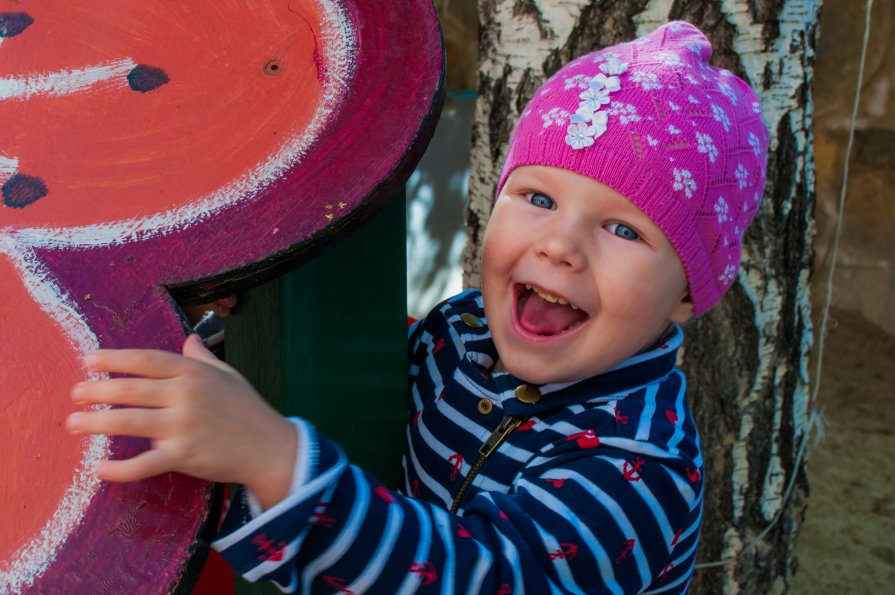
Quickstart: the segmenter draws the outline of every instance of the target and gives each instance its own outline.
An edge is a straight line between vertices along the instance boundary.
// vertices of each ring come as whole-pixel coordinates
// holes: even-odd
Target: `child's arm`
[[[307,423],[298,422],[304,445],[299,483],[283,502],[255,517],[244,501],[229,513],[215,547],[248,581],[273,580],[286,592],[403,593],[426,587],[437,593],[636,593],[649,585],[667,594],[685,592],[693,561],[700,515],[695,491],[687,499],[674,485],[688,482],[672,458],[668,463],[648,459],[638,467],[636,483],[622,479],[620,469],[625,454],[608,448],[605,456],[577,456],[574,443],[559,442],[552,456],[538,457],[509,494],[482,492],[472,499],[460,517],[437,505],[388,490],[361,469],[350,464],[338,448]]]
[[[99,468],[100,477],[113,481],[133,481],[171,471],[175,471],[213,481],[239,483],[249,487],[262,506],[270,508],[289,493],[298,440],[295,427],[269,406],[238,372],[209,353],[194,334],[184,341],[183,355],[151,350],[100,350],[87,355],[84,363],[90,371],[130,375],[134,377],[78,383],[72,390],[72,399],[79,405],[110,404],[128,406],[124,408],[73,413],[68,419],[68,429],[75,434],[133,435],[152,439],[152,448],[129,460],[102,462]]]

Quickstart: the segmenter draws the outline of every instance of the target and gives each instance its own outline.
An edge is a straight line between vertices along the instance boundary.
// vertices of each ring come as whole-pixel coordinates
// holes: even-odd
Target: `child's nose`
[[[535,248],[538,257],[545,259],[555,266],[577,270],[582,269],[586,263],[586,258],[579,242],[572,235],[564,234],[550,234],[544,236],[536,243]]]

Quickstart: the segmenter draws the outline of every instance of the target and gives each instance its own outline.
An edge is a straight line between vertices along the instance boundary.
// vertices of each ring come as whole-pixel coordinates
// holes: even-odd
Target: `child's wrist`
[[[265,445],[256,450],[256,461],[250,464],[251,472],[243,483],[252,493],[264,510],[269,509],[287,497],[291,490],[295,465],[299,446],[299,439],[297,430],[293,424],[284,418],[278,416],[277,423],[272,426],[264,438]]]

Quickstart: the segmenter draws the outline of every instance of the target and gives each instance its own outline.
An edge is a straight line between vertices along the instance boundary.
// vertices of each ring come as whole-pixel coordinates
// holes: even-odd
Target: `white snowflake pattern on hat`
[[[675,67],[681,67],[685,65],[678,53],[667,51],[657,52],[656,57],[659,61],[668,66]]]
[[[724,270],[718,279],[724,286],[728,286],[732,283],[736,276],[737,267],[732,264],[727,264]]]
[[[745,188],[748,184],[749,172],[742,163],[738,163],[738,165],[735,174],[740,189]]]
[[[690,170],[674,168],[673,172],[675,180],[673,187],[674,191],[683,191],[687,198],[692,198],[693,192],[697,190],[697,185]]]
[[[759,156],[761,152],[761,147],[759,138],[753,132],[749,131],[749,144],[752,148],[755,155]]]
[[[719,223],[726,223],[729,219],[729,206],[723,196],[719,196],[714,208]]]
[[[720,107],[714,104],[711,104],[714,119],[720,123],[721,123],[726,133],[728,131],[731,125],[731,122],[725,111]]]
[[[719,90],[730,99],[735,106],[737,103],[737,95],[733,90],[730,85],[723,81],[719,81],[718,84]]]
[[[627,104],[620,102],[611,102],[610,107],[608,110],[609,115],[618,116],[619,120],[624,126],[631,122],[641,121],[641,117],[637,113],[636,107],[631,104]]]
[[[698,132],[695,133],[698,145],[697,150],[701,153],[706,153],[711,163],[715,163],[718,154],[718,150],[715,145],[713,139],[707,134],[696,131]]]
[[[588,89],[588,76],[583,74],[578,74],[571,77],[564,79],[564,86],[565,90],[576,88],[581,89]]]
[[[543,122],[543,128],[548,128],[554,124],[559,125],[563,124],[569,116],[569,112],[558,107],[554,107],[545,114],[541,115]]]
[[[660,89],[664,86],[658,82],[658,78],[655,74],[641,71],[635,71],[631,74],[630,79],[632,82],[640,84],[640,85],[646,91]]]

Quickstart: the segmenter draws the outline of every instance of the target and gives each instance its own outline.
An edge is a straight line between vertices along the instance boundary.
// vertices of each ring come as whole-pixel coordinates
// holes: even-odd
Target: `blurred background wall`
[[[859,313],[889,333],[895,333],[895,41],[895,1],[877,0],[873,8],[871,29],[847,193],[834,286],[834,303],[839,308]],[[813,302],[819,304],[829,267],[841,185],[845,152],[864,27],[863,3],[852,0],[824,0],[815,77],[815,155],[818,193],[816,254]]]

